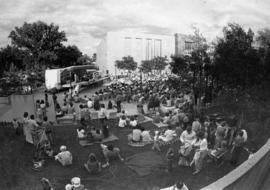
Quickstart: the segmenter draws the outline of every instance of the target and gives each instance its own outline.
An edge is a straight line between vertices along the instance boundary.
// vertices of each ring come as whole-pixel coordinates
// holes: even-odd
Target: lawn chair
[[[224,164],[224,163],[226,159],[225,160],[225,155],[226,155],[230,154],[230,150],[228,149],[223,150],[225,151],[218,152],[215,150],[210,150],[208,153],[209,156],[218,166],[219,167]]]

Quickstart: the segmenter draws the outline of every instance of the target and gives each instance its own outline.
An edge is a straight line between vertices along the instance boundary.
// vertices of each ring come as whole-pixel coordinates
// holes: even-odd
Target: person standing
[[[32,144],[33,144],[33,140],[31,132],[29,119],[28,116],[28,112],[25,112],[23,116],[23,129],[25,137],[26,142]]]
[[[241,152],[242,152],[243,146],[245,142],[244,134],[243,131],[239,131],[237,134],[237,135],[234,140],[233,145],[231,152],[232,153],[231,164],[234,165],[238,164]]]
[[[118,93],[116,97],[117,111],[119,114],[121,111],[121,103],[122,97],[120,93]]]

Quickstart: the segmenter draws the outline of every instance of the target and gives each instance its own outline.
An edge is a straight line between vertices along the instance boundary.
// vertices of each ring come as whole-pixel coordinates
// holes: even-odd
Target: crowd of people
[[[236,123],[229,125],[227,121],[220,122],[205,115],[199,115],[193,112],[194,97],[192,95],[191,91],[187,89],[180,91],[167,85],[164,81],[158,81],[149,81],[142,84],[135,81],[131,84],[119,83],[114,83],[96,91],[92,97],[79,97],[78,92],[73,93],[72,91],[64,94],[62,106],[56,94],[52,95],[57,119],[66,115],[71,115],[74,121],[78,121],[79,126],[77,130],[78,139],[81,140],[85,139],[90,142],[101,141],[109,136],[109,126],[106,124],[107,116],[106,110],[115,109],[119,114],[119,119],[118,128],[131,128],[131,133],[128,137],[129,142],[149,142],[153,143],[152,150],[157,151],[161,151],[160,142],[169,142],[176,138],[180,140],[180,146],[178,150],[169,147],[166,154],[168,165],[167,172],[173,171],[173,160],[177,156],[179,166],[195,167],[193,174],[198,174],[203,168],[206,158],[213,159],[218,158],[219,159],[227,154],[231,155],[228,160],[234,166],[238,164],[240,155],[248,138],[247,131],[241,128],[237,128]],[[73,159],[72,154],[65,145],[61,145],[59,153],[53,151],[52,145],[54,144],[52,123],[48,121],[46,114],[46,109],[49,105],[46,99],[36,101],[36,112],[37,118],[25,112],[23,116],[23,129],[26,142],[33,144],[35,148],[34,165],[34,169],[38,169],[42,168],[45,156],[53,158],[63,166],[71,165]],[[94,152],[90,153],[83,167],[91,174],[95,174],[101,172],[103,168],[110,166],[110,162],[115,159],[124,160],[120,153],[120,149],[112,144],[102,144],[100,145],[105,161],[103,165]],[[167,125],[163,131],[159,129],[154,131],[146,130],[139,122],[137,117],[127,115],[121,104],[125,102],[137,104],[138,115],[146,115],[152,118],[154,123],[162,123]],[[91,111],[98,111],[98,125],[94,126],[89,126]],[[79,189],[76,184],[80,184],[80,179],[78,183],[73,180],[72,184],[67,184],[66,189]],[[79,109],[74,108],[77,102],[79,105]],[[103,100],[106,100],[109,104],[105,105]],[[144,105],[147,105],[147,110],[144,109]],[[163,106],[165,110],[161,108]]]

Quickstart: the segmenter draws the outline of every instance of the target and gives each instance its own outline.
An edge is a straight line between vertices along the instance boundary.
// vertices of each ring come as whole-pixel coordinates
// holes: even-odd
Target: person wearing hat
[[[68,151],[66,146],[62,145],[60,148],[60,151],[62,151],[55,156],[55,160],[57,160],[64,166],[71,165],[72,163],[72,154]]]
[[[176,183],[176,184],[170,187],[161,189],[162,190],[188,190],[187,186],[180,180],[177,182]]]
[[[53,190],[53,187],[50,181],[46,178],[42,178],[41,181],[41,183],[43,190]]]
[[[81,181],[79,177],[73,177],[71,180],[72,186],[73,186],[72,190],[86,190],[84,186],[84,185],[81,184]]]

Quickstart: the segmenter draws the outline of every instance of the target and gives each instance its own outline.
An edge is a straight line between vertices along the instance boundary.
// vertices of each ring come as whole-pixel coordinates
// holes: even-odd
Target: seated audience
[[[170,123],[170,114],[168,113],[166,113],[164,118],[163,119],[163,123],[168,124]]]
[[[88,155],[88,159],[87,161],[84,165],[84,166],[89,173],[91,174],[95,174],[100,172],[101,170],[101,162],[98,161],[96,155],[94,153],[90,153],[89,157]]]
[[[68,110],[68,107],[66,102],[64,102],[62,108],[61,109],[64,114],[67,114]]]
[[[181,181],[176,182],[176,184],[170,187],[161,189],[162,190],[188,190],[187,186],[180,180]]]
[[[91,98],[89,98],[87,102],[87,106],[89,109],[93,108],[93,102]]]
[[[156,114],[153,119],[153,123],[160,123],[162,120],[159,112],[156,112]]]
[[[192,124],[192,130],[196,133],[198,133],[201,129],[202,128],[200,122],[199,123],[199,119],[200,118],[196,117]]]
[[[101,131],[102,130],[97,129],[96,130],[92,130],[91,132],[93,139],[97,141],[101,141],[103,138],[104,137]]]
[[[171,126],[168,126],[168,128],[163,135],[159,136],[159,139],[165,142],[167,142],[173,139],[176,135],[175,131],[173,130],[172,130]]]
[[[81,184],[81,181],[79,177],[73,177],[71,180],[72,190],[86,190],[84,186],[84,185]]]
[[[142,132],[139,126],[136,126],[132,131],[132,133],[129,140],[131,140],[133,142],[140,142],[141,140],[141,134]]]
[[[80,129],[77,129],[78,138],[80,139],[84,139],[87,138],[87,135],[84,129],[82,128],[78,128]]]
[[[107,146],[103,144],[101,144],[102,151],[105,158],[106,163],[102,166],[105,167],[109,166],[109,162],[117,158],[118,158],[122,161],[124,161],[124,160],[120,154],[120,149],[115,147],[111,144],[110,144]]]
[[[62,145],[60,148],[60,151],[62,151],[55,156],[55,160],[59,161],[63,166],[71,165],[72,163],[72,154],[68,151],[67,150],[66,146]]]
[[[127,126],[126,116],[122,115],[124,116],[120,117],[118,126],[122,128]]]
[[[137,120],[135,120],[134,116],[131,116],[129,123],[129,124],[132,128],[136,127],[138,123]]]
[[[151,135],[150,135],[149,131],[145,130],[145,129],[143,126],[141,129],[141,137],[143,142],[148,142],[152,141]]]

